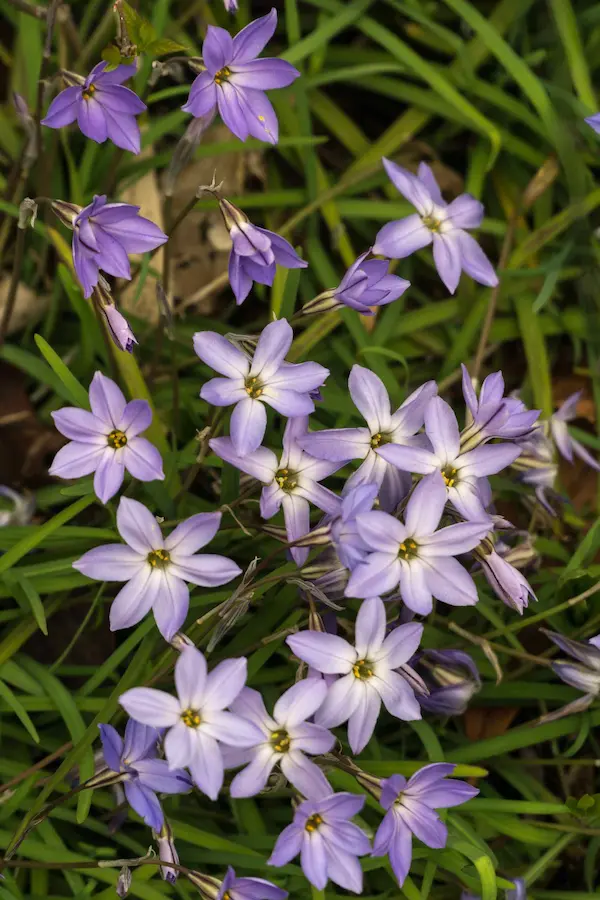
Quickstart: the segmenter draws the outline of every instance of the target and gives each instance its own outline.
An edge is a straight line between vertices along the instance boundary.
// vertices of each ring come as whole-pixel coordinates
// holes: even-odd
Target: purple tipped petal
[[[385,606],[379,597],[374,597],[366,600],[362,603],[357,616],[355,627],[355,648],[358,658],[365,659],[372,659],[381,649],[385,634],[386,624]]]
[[[369,370],[358,365],[354,365],[349,375],[349,390],[354,403],[365,419],[372,434],[384,431],[389,427],[391,412],[389,397],[386,389],[380,378]]]
[[[219,113],[224,123],[230,130],[235,135],[243,142],[247,139],[249,132],[245,114],[245,109],[241,102],[241,94],[229,82],[224,82],[218,86],[217,93],[217,100]]]
[[[87,100],[82,98],[78,101],[77,116],[78,125],[80,129],[85,136],[99,143],[103,143],[108,137],[107,125],[105,112],[100,102],[91,98]]]
[[[124,787],[126,797],[129,804],[140,816],[148,826],[152,828],[155,832],[159,832],[163,824],[164,817],[160,803],[154,792],[143,784],[138,780],[126,781]]]
[[[144,438],[137,437],[129,441],[123,452],[122,462],[125,467],[133,477],[141,481],[146,482],[157,480],[164,480],[164,475],[161,456],[156,447]]]
[[[145,557],[136,552],[129,547],[119,544],[111,544],[92,549],[86,553],[78,560],[73,563],[73,567],[87,576],[96,580],[107,581],[129,581],[145,563]]]
[[[406,530],[407,534],[417,539],[423,536],[430,536],[438,526],[446,503],[447,495],[446,487],[440,472],[437,471],[424,477],[414,490],[407,505],[405,516]]]
[[[58,477],[67,479],[83,477],[95,471],[104,451],[104,447],[88,443],[70,442],[58,451],[49,470],[49,474]]]
[[[442,206],[446,205],[432,170],[430,166],[424,162],[420,162],[417,170],[418,178],[425,186],[435,204]]]
[[[226,461],[265,484],[271,484],[278,467],[277,458],[273,452],[267,448],[260,447],[252,453],[244,456],[238,454],[230,438],[212,438],[209,444],[214,453]]]
[[[292,750],[284,754],[280,763],[283,774],[307,799],[318,799],[331,791],[331,787],[321,769],[314,763],[298,751]]]
[[[118,419],[115,426],[125,432],[128,438],[134,438],[143,432],[150,426],[152,419],[152,411],[147,401],[143,400],[131,400],[124,408],[120,421]]]
[[[443,465],[447,462],[453,461],[459,455],[460,439],[458,425],[454,414],[450,406],[439,397],[433,397],[427,405],[425,413],[425,428],[427,436],[431,442],[434,452]]]
[[[206,71],[199,74],[192,84],[187,102],[181,109],[197,118],[205,116],[213,110],[217,104],[217,87],[214,81],[214,77],[210,72]]]
[[[250,763],[234,777],[230,787],[231,796],[236,798],[251,797],[259,793],[265,788],[269,776],[275,764],[277,757],[271,746],[266,744],[257,749]]]
[[[231,658],[223,661],[217,665],[209,675],[207,679],[204,701],[205,708],[212,710],[221,710],[230,705],[236,698],[244,687],[247,675],[247,663],[245,658]]]
[[[306,679],[295,684],[281,695],[274,708],[273,715],[277,722],[291,728],[299,723],[303,722],[314,714],[322,703],[327,693],[327,686],[324,680]]]

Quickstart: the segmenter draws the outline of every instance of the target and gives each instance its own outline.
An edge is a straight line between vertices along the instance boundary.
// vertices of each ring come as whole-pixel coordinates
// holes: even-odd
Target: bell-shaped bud
[[[530,597],[537,602],[537,598],[529,583],[519,570],[494,550],[488,553],[478,551],[483,546],[479,544],[477,557],[480,561],[485,577],[497,596],[508,606],[521,614],[528,606]]]
[[[420,651],[411,661],[411,664],[422,676],[428,690],[427,695],[419,694],[418,698],[421,705],[427,711],[441,715],[460,715],[464,713],[473,695],[481,689],[481,683],[478,670],[470,655],[462,651],[448,650],[431,650]]]
[[[116,346],[121,350],[132,353],[134,344],[138,343],[126,319],[113,304],[101,307],[103,313],[112,339]]]
[[[71,229],[74,229],[74,221],[84,207],[66,201],[58,200],[53,200],[51,203],[51,208],[54,213],[65,226]]]

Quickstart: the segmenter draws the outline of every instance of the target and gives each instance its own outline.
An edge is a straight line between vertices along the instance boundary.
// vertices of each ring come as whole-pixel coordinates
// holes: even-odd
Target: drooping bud
[[[526,578],[509,562],[493,549],[486,553],[487,547],[480,543],[476,555],[479,560],[486,579],[498,597],[508,606],[521,614],[528,606],[530,598],[537,601],[537,597]]]
[[[173,863],[179,866],[179,859],[175,845],[172,831],[166,820],[164,820],[160,833],[156,835],[159,851],[159,857],[161,861],[160,871],[162,879],[172,884],[176,882],[178,875],[178,870],[171,867]]]
[[[128,866],[124,865],[119,872],[116,888],[116,893],[121,900],[126,897],[130,889],[132,882],[132,874],[131,870]]]
[[[51,208],[54,213],[65,226],[71,229],[74,229],[74,222],[76,218],[80,213],[84,207],[66,201],[58,200],[53,200],[51,203]]]
[[[138,343],[126,319],[114,305],[100,307],[105,317],[109,332],[113,341],[118,348],[124,351],[132,353],[134,344]]]
[[[424,681],[428,688],[428,694],[418,696],[421,706],[430,712],[442,715],[460,715],[464,713],[472,696],[482,688],[478,670],[470,655],[462,651],[446,650],[425,650],[414,656],[411,663],[423,677]]]

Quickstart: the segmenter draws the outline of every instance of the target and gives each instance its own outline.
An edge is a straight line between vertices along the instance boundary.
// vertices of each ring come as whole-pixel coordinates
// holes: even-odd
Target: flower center
[[[284,468],[277,471],[275,475],[275,480],[281,490],[290,493],[297,487],[297,477],[295,473],[286,468]]]
[[[83,99],[87,100],[91,99],[96,90],[95,84],[90,84],[82,93]]]
[[[257,377],[253,377],[245,379],[245,390],[248,395],[251,399],[257,399],[261,396],[263,392],[263,388],[260,383]]]
[[[372,663],[365,659],[360,659],[353,665],[352,670],[354,675],[357,679],[364,680],[371,678],[374,674]]]
[[[457,469],[451,465],[447,465],[441,472],[444,481],[447,487],[450,488],[454,487],[458,479],[457,476]]]
[[[163,569],[170,560],[170,555],[165,549],[157,549],[150,552],[147,557],[147,560],[153,568],[159,567]]]
[[[309,832],[313,832],[317,830],[320,825],[323,824],[323,818],[318,813],[310,816],[307,820],[305,826],[305,830]]]
[[[277,752],[287,752],[290,747],[291,739],[288,733],[285,729],[281,729],[271,732],[270,742],[273,748]]]
[[[186,708],[181,714],[181,719],[186,726],[192,728],[197,728],[201,723],[201,719],[199,711],[191,708]]]
[[[384,434],[379,432],[371,435],[370,445],[372,449],[376,449],[381,446],[391,442],[391,438],[388,434]]]
[[[418,546],[413,539],[408,539],[400,544],[398,555],[400,559],[409,560],[418,556]]]
[[[422,217],[422,222],[430,231],[434,232],[438,232],[441,225],[441,221],[431,214],[426,216]]]
[[[127,444],[127,437],[123,431],[117,430],[112,430],[107,436],[107,442],[108,446],[115,450],[120,449]]]
[[[226,66],[219,70],[218,70],[214,77],[214,80],[217,85],[221,85],[222,81],[227,80],[231,75],[230,68]]]

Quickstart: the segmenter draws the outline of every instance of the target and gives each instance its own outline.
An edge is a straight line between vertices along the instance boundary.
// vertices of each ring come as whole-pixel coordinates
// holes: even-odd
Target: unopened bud
[[[253,357],[258,341],[258,337],[254,336],[234,333],[227,333],[225,336],[227,340],[244,353],[249,358]]]
[[[81,211],[83,207],[66,201],[58,200],[51,201],[51,208],[54,213],[65,226],[71,229],[74,229],[74,221]]]
[[[324,545],[331,543],[331,527],[329,522],[312,530],[305,535],[297,539],[293,542],[295,547],[307,547]]]
[[[320,294],[302,306],[300,312],[304,315],[315,315],[333,310],[343,305],[336,298],[335,290],[329,290]]]
[[[202,57],[190,57],[187,59],[187,63],[190,69],[196,74],[200,74],[206,70],[206,66],[203,61]]]
[[[38,207],[36,201],[30,198],[25,198],[21,203],[19,208],[18,229],[25,230],[29,227],[33,227],[37,217]]]
[[[219,205],[224,221],[226,227],[230,232],[233,227],[239,227],[248,223],[250,221],[243,211],[238,208],[225,198],[219,198]]]
[[[126,319],[117,309],[114,305],[109,305],[101,308],[104,315],[111,338],[117,347],[122,350],[131,353],[134,345],[138,343]]]
[[[77,73],[67,70],[61,70],[60,74],[62,79],[67,87],[82,86],[85,84],[85,78]]]
[[[119,898],[125,898],[129,892],[132,882],[132,874],[131,869],[125,865],[120,870],[116,886],[116,892]]]
[[[171,867],[173,863],[179,866],[179,859],[174,842],[173,833],[167,821],[165,820],[160,832],[156,837],[159,849],[159,857],[162,864],[160,868],[161,877],[166,881],[172,884],[176,882],[178,875],[178,870]]]
[[[34,121],[27,104],[22,95],[16,92],[13,92],[13,103],[17,114],[21,123],[27,131],[32,126]]]
[[[205,900],[216,900],[219,895],[222,882],[216,878],[196,872],[187,873],[187,877],[198,890]]]

